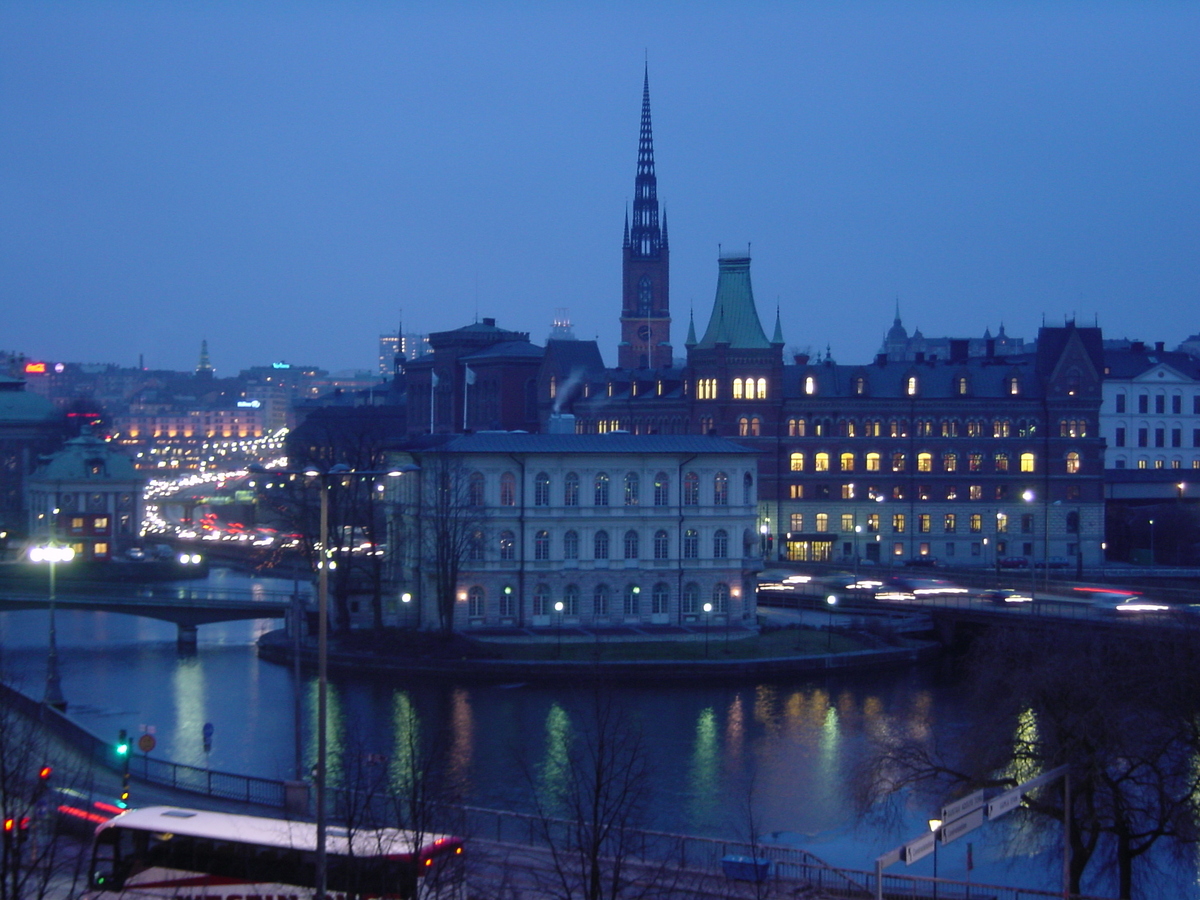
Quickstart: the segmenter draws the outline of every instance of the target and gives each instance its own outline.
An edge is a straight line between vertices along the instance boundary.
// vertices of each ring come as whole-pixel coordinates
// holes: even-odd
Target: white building
[[[1185,353],[1165,351],[1161,342],[1150,348],[1135,342],[1128,350],[1106,350],[1100,425],[1101,434],[1106,440],[1105,469],[1171,470],[1200,469],[1200,362]]]
[[[429,563],[418,557],[422,546],[429,552],[430,492],[449,478],[462,487],[465,508],[476,511],[455,592],[454,629],[567,625],[726,623],[754,619],[754,574],[762,565],[757,527],[757,453],[727,439],[703,436],[533,434],[497,432],[457,436],[432,449],[411,452],[411,461],[421,467],[419,486],[426,503],[396,492],[393,500],[409,522],[394,533],[407,533],[407,581],[399,590],[415,595],[423,627],[437,623],[435,585]]]

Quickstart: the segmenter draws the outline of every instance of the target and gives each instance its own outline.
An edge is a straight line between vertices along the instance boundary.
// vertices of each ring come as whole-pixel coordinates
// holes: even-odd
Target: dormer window
[[[969,382],[966,376],[960,376],[956,379],[955,386],[955,393],[961,396],[966,396],[969,392]]]
[[[918,392],[918,378],[914,375],[910,375],[905,380],[905,394],[909,396],[916,396]]]
[[[816,391],[816,386],[815,377],[811,375],[806,375],[804,381],[804,393],[807,395],[813,395]]]
[[[1011,395],[1015,396],[1020,394],[1020,386],[1019,379],[1015,376],[1011,376],[1006,379],[1006,392]]]
[[[855,377],[854,382],[854,394],[857,396],[864,396],[866,393],[867,382],[865,376],[860,375]]]

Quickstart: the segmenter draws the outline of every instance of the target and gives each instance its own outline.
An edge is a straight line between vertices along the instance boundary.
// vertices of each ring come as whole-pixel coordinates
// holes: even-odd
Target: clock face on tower
[[[638,328],[637,333],[638,337],[643,341],[649,341],[651,334],[651,328],[647,325],[643,325]]]

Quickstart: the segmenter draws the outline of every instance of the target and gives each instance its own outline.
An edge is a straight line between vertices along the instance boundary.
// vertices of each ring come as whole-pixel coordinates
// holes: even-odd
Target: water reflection
[[[538,795],[548,804],[553,815],[562,815],[567,811],[557,807],[568,793],[570,777],[571,734],[569,717],[561,705],[553,702],[546,716],[545,729],[545,752],[539,772]]]
[[[692,827],[711,820],[716,810],[715,802],[717,795],[715,789],[719,783],[718,770],[720,765],[719,742],[715,711],[709,707],[701,710],[696,720],[695,735],[688,778],[688,797],[689,801],[688,824]],[[734,722],[732,714],[729,721]]]

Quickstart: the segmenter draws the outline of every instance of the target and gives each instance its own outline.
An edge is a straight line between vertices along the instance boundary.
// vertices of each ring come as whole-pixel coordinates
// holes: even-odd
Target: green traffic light
[[[127,756],[130,750],[130,745],[125,731],[121,730],[119,733],[119,738],[115,748],[118,756]]]

